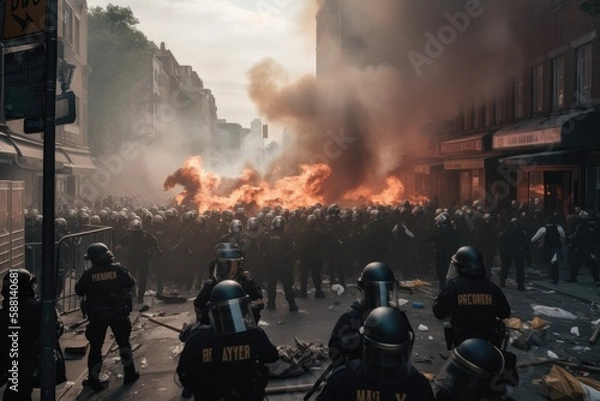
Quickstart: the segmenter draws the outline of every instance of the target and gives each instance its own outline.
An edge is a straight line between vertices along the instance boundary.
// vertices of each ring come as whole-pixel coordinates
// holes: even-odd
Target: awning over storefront
[[[576,147],[590,145],[600,145],[600,139],[597,133],[600,126],[600,112],[583,110],[549,118],[542,118],[525,121],[507,126],[497,131],[493,136],[492,147],[496,150],[551,146]]]
[[[17,156],[17,152],[15,148],[7,137],[2,134],[0,134],[0,154],[5,155]]]
[[[518,155],[502,158],[499,161],[502,166],[509,167],[521,167],[541,165],[562,165],[568,163],[577,163],[578,156],[586,150],[582,149],[575,149],[573,150],[567,150],[544,152],[529,154]]]
[[[70,162],[67,156],[64,152],[57,148],[55,154],[55,162],[58,163],[66,164],[70,163]]]
[[[485,169],[485,160],[480,158],[474,159],[456,160],[446,161],[444,164],[444,170],[464,170],[481,169]]]
[[[18,139],[15,136],[11,136],[10,139],[13,144],[17,150],[19,156],[24,157],[41,160],[43,160],[43,145],[39,143],[31,142]]]
[[[444,155],[448,155],[470,153],[487,151],[491,149],[491,142],[492,130],[487,132],[461,138],[454,139],[442,142],[440,146],[440,153]]]
[[[61,147],[60,149],[67,154],[69,160],[67,163],[68,166],[75,169],[93,170],[97,168],[93,161],[91,155],[81,148],[76,150],[68,148]]]

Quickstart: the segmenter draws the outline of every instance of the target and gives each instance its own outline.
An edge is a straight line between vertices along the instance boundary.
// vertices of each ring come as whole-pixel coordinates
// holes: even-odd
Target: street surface
[[[131,343],[141,345],[134,353],[137,368],[141,371],[141,378],[131,386],[122,386],[122,370],[115,347],[106,357],[103,370],[108,375],[110,382],[110,388],[96,395],[83,390],[79,381],[60,398],[64,400],[138,400],[142,399],[165,400],[181,400],[181,389],[177,383],[176,371],[178,352],[183,348],[175,331],[151,322],[137,312],[131,316],[136,319]],[[590,322],[600,317],[599,309],[588,302],[532,285],[534,280],[545,281],[538,269],[529,269],[527,277],[530,283],[525,292],[518,292],[514,281],[508,281],[505,291],[512,308],[512,316],[527,322],[534,317],[532,304],[559,307],[577,315],[576,321],[541,316],[551,326],[547,331],[548,343],[545,347],[526,352],[509,345],[508,349],[518,355],[518,363],[547,358],[547,351],[551,350],[560,357],[578,362],[585,360],[598,363],[600,359],[600,344],[589,345],[587,340],[593,332]],[[305,342],[327,344],[331,330],[337,319],[356,297],[358,289],[351,284],[341,296],[329,290],[325,299],[313,299],[310,293],[308,299],[297,300],[300,311],[295,314],[289,313],[282,293],[278,293],[276,311],[264,310],[261,325],[275,345],[289,345],[295,348],[294,336]],[[431,311],[432,300],[437,292],[435,286],[419,288],[411,294],[402,291],[398,296],[409,301],[404,307],[416,333],[416,338],[412,360],[417,369],[425,373],[437,373],[449,353],[446,349],[443,338],[443,322],[436,320]],[[146,302],[150,307],[146,314],[165,314],[154,318],[177,328],[194,319],[193,305],[191,301],[184,304],[167,305],[147,295]],[[551,364],[519,369],[521,383],[515,390],[513,397],[518,400],[544,400],[539,391],[539,378],[549,373]],[[269,388],[313,383],[327,365],[326,361],[320,366],[299,377],[270,380]],[[284,401],[301,400],[305,392],[288,392],[268,395],[270,401]],[[85,371],[85,358],[68,364],[79,364],[78,374],[68,378],[74,381]],[[574,326],[579,327],[580,337],[575,336],[569,333]],[[424,308],[413,308],[412,301],[423,302]],[[195,292],[182,293],[189,299],[195,297]],[[428,331],[418,331],[420,324],[428,327]],[[71,336],[83,338],[83,334],[66,333]],[[589,374],[593,378],[599,379],[599,374]],[[425,281],[431,277],[421,277]],[[37,391],[33,395],[40,397]],[[494,281],[499,281],[496,274]]]

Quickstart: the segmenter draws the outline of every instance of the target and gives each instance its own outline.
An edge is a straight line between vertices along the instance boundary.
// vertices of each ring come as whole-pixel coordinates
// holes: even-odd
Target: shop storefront
[[[495,161],[495,155],[490,152],[492,132],[487,132],[476,135],[442,142],[440,146],[441,153],[444,158],[444,176],[440,199],[443,204],[450,204],[455,202],[459,204],[470,203],[475,200],[484,200],[486,196],[486,186],[488,182],[488,171],[494,167],[492,165]]]
[[[500,166],[508,172],[505,176],[511,178],[507,181],[512,193],[518,201],[541,205],[547,215],[554,213],[567,215],[571,206],[579,205],[592,211],[598,211],[598,193],[600,186],[598,179],[598,171],[600,167],[600,138],[598,134],[600,127],[600,114],[596,112],[579,112],[557,117],[532,120],[504,128],[496,132],[493,137],[493,149],[507,155],[499,160]]]

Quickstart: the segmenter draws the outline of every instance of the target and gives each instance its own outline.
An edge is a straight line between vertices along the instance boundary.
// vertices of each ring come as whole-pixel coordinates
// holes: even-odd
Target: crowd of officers
[[[559,266],[567,266],[564,281],[576,282],[580,267],[585,264],[589,268],[594,282],[600,286],[596,254],[600,243],[600,231],[597,218],[575,206],[567,217],[556,214],[546,217],[539,202],[519,204],[514,200],[509,207],[489,214],[481,202],[476,201],[471,205],[442,210],[434,200],[417,206],[405,201],[398,205],[341,208],[335,204],[324,206],[320,204],[290,210],[279,207],[265,207],[250,214],[241,204],[226,210],[206,210],[201,214],[194,208],[164,205],[138,208],[110,202],[98,211],[85,206],[78,210],[65,206],[58,211],[55,223],[57,240],[64,235],[100,226],[112,226],[117,247],[114,251],[119,260],[127,261],[145,291],[147,273],[154,273],[158,293],[163,290],[167,271],[172,282],[187,290],[198,289],[211,274],[207,266],[214,256],[214,245],[226,241],[237,243],[242,250],[247,268],[262,287],[272,289],[278,279],[283,285],[286,299],[293,311],[292,287],[297,283],[300,297],[307,297],[307,280],[312,280],[317,298],[323,296],[321,285],[324,275],[345,287],[347,276],[356,276],[362,266],[373,260],[380,260],[395,266],[404,279],[414,279],[435,270],[440,290],[445,286],[449,258],[459,246],[474,246],[482,252],[486,267],[490,270],[498,253],[501,267],[500,284],[505,286],[511,266],[515,265],[517,288],[524,291],[525,266],[539,263],[547,267],[552,282],[559,284]],[[41,215],[33,209],[26,212],[26,243],[34,243],[41,239]],[[275,300],[270,298],[267,306],[272,309]],[[97,202],[98,207],[108,202]]]
[[[595,232],[596,220],[583,211],[576,211],[563,222],[556,215],[529,227],[527,212],[513,206],[492,217],[477,206],[453,210],[439,210],[434,203],[412,207],[407,201],[400,206],[342,209],[334,204],[324,208],[320,205],[291,211],[280,208],[264,208],[250,218],[241,206],[232,210],[199,212],[163,206],[134,211],[101,209],[97,214],[75,213],[81,228],[108,225],[115,230],[117,258],[104,244],[92,244],[85,256],[93,264],[78,281],[75,292],[86,300],[84,311],[91,319],[85,334],[90,342],[88,385],[96,392],[104,388],[98,377],[102,364],[99,355],[107,328],[111,327],[117,341],[125,371],[124,383],[133,383],[140,377],[134,366],[129,341],[132,297],[142,304],[147,274],[153,269],[159,292],[164,289],[166,271],[176,268],[176,280],[187,289],[201,289],[194,303],[198,320],[184,336],[185,346],[177,370],[181,383],[198,400],[262,400],[268,380],[265,364],[276,361],[278,352],[257,324],[262,306],[262,287],[267,289],[267,309],[275,309],[276,283],[280,280],[290,312],[298,311],[294,297],[307,297],[309,273],[315,288],[314,297],[324,297],[321,270],[325,267],[331,283],[346,285],[346,280],[358,270],[358,287],[362,295],[335,324],[329,345],[332,368],[318,401],[371,399],[392,400],[508,400],[505,386],[518,384],[515,356],[505,350],[506,332],[501,320],[510,316],[510,307],[501,289],[490,281],[490,266],[499,245],[502,265],[500,287],[505,285],[510,262],[515,262],[519,290],[523,284],[522,266],[517,259],[530,257],[531,244],[542,239],[545,261],[551,266],[561,259],[563,246],[571,243],[569,280],[576,281],[578,264],[586,263],[598,284],[595,254],[598,242]],[[434,264],[441,291],[432,309],[438,319],[451,319],[446,331],[447,347],[453,351],[436,379],[437,394],[410,362],[415,336],[407,316],[396,306],[398,281],[389,266],[393,266],[407,279],[420,274],[430,261],[429,254],[435,254]],[[293,291],[294,280],[301,282],[297,295]],[[67,217],[57,217],[66,221],[66,232],[72,232]],[[125,260],[127,269],[114,260]]]

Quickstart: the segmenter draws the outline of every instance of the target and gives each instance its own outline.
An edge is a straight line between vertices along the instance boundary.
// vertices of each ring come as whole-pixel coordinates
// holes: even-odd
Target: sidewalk
[[[589,271],[583,271],[579,274],[577,283],[568,283],[561,280],[558,285],[552,284],[549,279],[541,279],[532,282],[537,287],[543,288],[547,290],[553,290],[557,292],[582,301],[585,302],[600,304],[600,287],[595,285]]]

